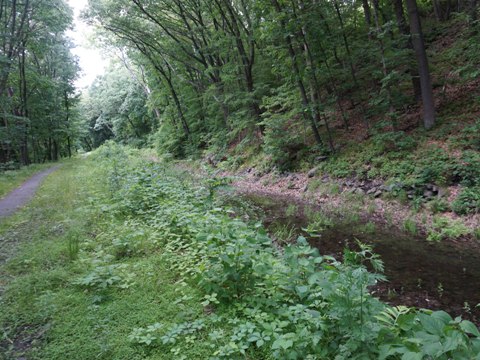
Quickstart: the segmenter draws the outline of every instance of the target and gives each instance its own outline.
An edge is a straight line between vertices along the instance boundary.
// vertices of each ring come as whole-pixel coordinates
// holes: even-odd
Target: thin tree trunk
[[[353,62],[352,56],[345,29],[343,20],[337,0],[333,1],[334,6],[340,26],[343,40],[348,59],[349,66],[353,82],[354,82],[355,90],[359,91],[360,89],[359,82],[358,82]],[[370,128],[368,120],[366,116],[366,111],[363,104],[362,99],[360,99],[359,103],[362,115],[363,120],[368,130],[369,126]]]
[[[428,63],[420,20],[418,13],[416,0],[406,0],[407,7],[409,15],[410,28],[412,37],[412,41],[415,51],[419,69],[422,97],[424,116],[424,126],[427,130],[433,127],[435,123],[435,112],[433,94]]]
[[[388,75],[388,70],[385,57],[385,47],[383,41],[381,37],[381,30],[379,16],[379,5],[378,0],[373,0],[374,6],[374,14],[375,26],[377,34],[377,38],[379,45],[380,49],[382,66],[382,71],[385,79]],[[394,116],[391,116],[395,111],[392,100],[391,88],[390,84],[386,84],[387,100],[393,129],[396,129],[397,124],[396,124]]]
[[[365,20],[368,27],[369,29],[371,26],[371,13],[369,4],[368,0],[362,0],[362,5],[364,10]]]

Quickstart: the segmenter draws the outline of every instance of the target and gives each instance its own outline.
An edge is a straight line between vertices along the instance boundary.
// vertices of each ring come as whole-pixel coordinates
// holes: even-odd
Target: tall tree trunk
[[[429,70],[428,61],[426,53],[424,41],[416,0],[406,0],[407,7],[409,15],[410,29],[414,48],[418,64],[420,78],[422,97],[424,116],[424,128],[429,129],[435,125],[435,112],[433,94]]]
[[[362,0],[362,4],[364,12],[365,20],[368,27],[369,29],[371,26],[371,15],[370,6],[368,0]]]
[[[407,39],[406,47],[414,51],[412,40],[410,35],[410,31],[405,18],[404,15],[403,0],[393,0],[394,9],[396,18],[397,24],[400,34],[404,35]],[[412,87],[414,91],[414,98],[418,103],[421,99],[421,89],[420,80],[419,76],[418,71],[413,65],[408,70],[409,75],[410,73],[412,83]]]

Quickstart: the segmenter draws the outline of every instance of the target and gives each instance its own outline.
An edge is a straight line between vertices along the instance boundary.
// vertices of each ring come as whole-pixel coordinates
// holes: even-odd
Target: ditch
[[[444,310],[455,316],[461,316],[479,324],[480,318],[480,282],[480,250],[459,246],[449,241],[429,242],[422,236],[412,234],[387,225],[369,222],[368,219],[351,219],[347,216],[329,216],[327,225],[315,236],[311,236],[305,230],[312,221],[312,216],[321,212],[321,208],[297,201],[292,201],[291,197],[252,193],[236,193],[227,195],[227,202],[235,207],[241,205],[251,219],[261,218],[264,225],[274,237],[285,244],[285,237],[289,237],[291,241],[301,235],[307,238],[311,246],[318,248],[322,255],[331,255],[340,260],[345,248],[355,249],[358,241],[372,245],[375,253],[379,254],[385,265],[385,274],[388,281],[380,283],[370,291],[382,300],[392,305],[404,305],[435,310]]]

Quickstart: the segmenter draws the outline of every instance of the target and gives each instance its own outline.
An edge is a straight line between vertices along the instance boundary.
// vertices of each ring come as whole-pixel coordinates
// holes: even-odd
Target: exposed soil
[[[41,183],[44,178],[51,173],[58,169],[59,166],[55,166],[53,167],[38,173],[33,176],[25,182],[19,187],[11,192],[6,196],[0,200],[0,219],[11,215],[20,208],[22,207],[32,199],[37,189]]]

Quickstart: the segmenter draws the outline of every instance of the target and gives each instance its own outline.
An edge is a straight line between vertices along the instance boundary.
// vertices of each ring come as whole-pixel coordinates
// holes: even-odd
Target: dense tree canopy
[[[285,169],[306,156],[330,155],[338,151],[341,138],[353,134],[360,139],[384,132],[399,132],[419,124],[428,130],[435,125],[438,101],[434,88],[445,88],[452,76],[474,74],[476,65],[477,2],[423,1],[257,0],[92,0],[83,15],[85,21],[96,28],[96,42],[115,58],[106,74],[99,78],[78,101],[72,84],[78,69],[65,33],[72,21],[71,11],[63,1],[17,0],[1,2],[2,35],[0,93],[2,116],[0,162],[55,159],[79,147],[89,150],[110,139],[139,146],[156,143],[160,150],[177,156],[196,155],[206,150],[220,155],[226,148],[242,153],[246,148],[263,151],[275,166]],[[457,38],[462,63],[455,68],[438,65],[432,57],[436,50],[429,48],[446,20],[462,32]],[[418,113],[417,117],[403,116],[412,109]],[[451,57],[459,55],[451,50]]]
[[[85,18],[100,29],[98,33],[104,46],[116,48],[127,54],[134,67],[144,69],[145,81],[152,90],[146,95],[149,106],[156,109],[159,121],[158,140],[162,149],[179,156],[206,148],[221,149],[233,142],[244,141],[263,144],[264,150],[280,165],[286,165],[300,148],[328,153],[335,152],[335,134],[342,129],[361,128],[368,134],[381,117],[380,128],[400,130],[408,126],[397,121],[407,105],[423,104],[423,126],[428,129],[436,123],[430,72],[421,22],[442,11],[442,21],[451,16],[453,9],[446,10],[444,2],[424,3],[393,1],[382,1],[264,0],[259,1],[147,0],[91,1]],[[462,21],[473,21],[477,6],[458,3],[455,9]]]
[[[42,1],[38,0],[13,0],[0,2],[0,19],[2,26],[0,57],[2,68],[0,80],[0,102],[2,118],[0,126],[0,163],[20,162],[26,164],[35,161],[56,160],[62,155],[69,155],[75,145],[73,142],[79,129],[74,121],[75,91],[73,83],[77,75],[78,69],[77,63],[70,51],[72,45],[65,33],[72,24],[72,11],[63,0]]]

